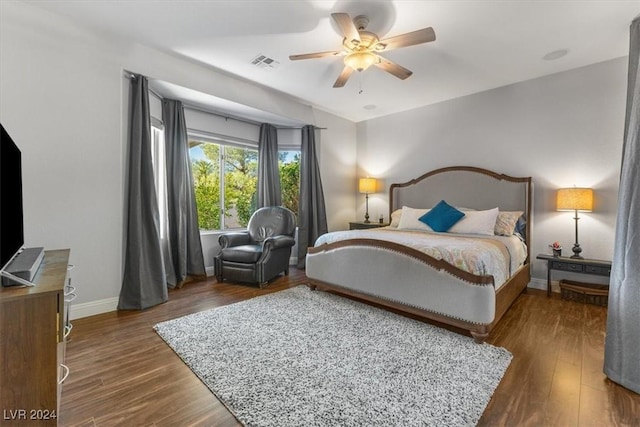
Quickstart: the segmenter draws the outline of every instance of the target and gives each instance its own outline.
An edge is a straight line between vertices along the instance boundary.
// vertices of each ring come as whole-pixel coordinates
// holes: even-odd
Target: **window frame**
[[[205,235],[218,234],[226,232],[245,230],[247,227],[233,228],[226,228],[227,221],[225,213],[225,173],[224,169],[225,163],[224,155],[226,146],[237,148],[253,150],[258,151],[258,142],[241,138],[234,137],[188,128],[187,131],[187,140],[216,144],[220,147],[218,156],[218,164],[220,176],[219,179],[220,203],[220,229],[200,229],[200,234]],[[287,144],[278,147],[278,153],[285,152],[292,152],[297,153],[301,159],[301,146],[294,144]],[[294,212],[297,217],[298,212]]]
[[[166,151],[165,142],[165,132],[164,123],[152,117],[150,130],[151,136],[151,145],[152,165],[154,169],[154,184],[156,192],[157,201],[159,212],[159,220],[160,236],[161,240],[165,240],[167,236],[168,207],[167,192]]]

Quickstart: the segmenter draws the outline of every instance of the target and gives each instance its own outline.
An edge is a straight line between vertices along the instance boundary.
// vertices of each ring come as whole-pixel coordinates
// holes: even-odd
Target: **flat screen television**
[[[21,152],[3,126],[0,124],[1,131],[0,140],[0,271],[3,271],[6,267],[22,248],[24,244],[23,211]]]

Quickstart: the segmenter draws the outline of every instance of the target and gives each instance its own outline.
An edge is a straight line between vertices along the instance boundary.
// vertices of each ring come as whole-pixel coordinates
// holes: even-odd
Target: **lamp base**
[[[365,193],[365,201],[366,205],[365,214],[365,218],[364,223],[370,223],[369,217],[370,218],[368,211],[368,193]]]
[[[580,255],[582,251],[582,249],[578,243],[577,243],[573,246],[572,250],[574,254],[569,258],[578,259],[584,259],[584,257]]]
[[[575,218],[574,216],[575,224],[575,242],[572,250],[574,254],[569,258],[578,259],[585,259],[579,254],[582,252],[582,248],[580,246],[578,238],[578,222],[579,218],[578,215],[578,211],[576,208],[575,213]]]

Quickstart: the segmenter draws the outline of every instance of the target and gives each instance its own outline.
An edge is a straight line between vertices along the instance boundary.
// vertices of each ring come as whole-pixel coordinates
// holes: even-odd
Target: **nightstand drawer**
[[[564,262],[558,261],[553,261],[552,264],[552,268],[558,270],[562,270],[576,272],[583,272],[583,265]]]
[[[606,267],[590,265],[586,265],[585,268],[585,272],[591,274],[602,275],[609,276],[611,271],[611,267]]]

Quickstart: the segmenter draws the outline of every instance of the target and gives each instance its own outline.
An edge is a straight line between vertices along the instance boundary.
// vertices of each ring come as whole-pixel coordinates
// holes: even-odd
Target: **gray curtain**
[[[183,106],[182,102],[175,100],[162,100],[162,110],[165,138],[167,190],[168,260],[171,266],[167,271],[167,284],[171,287],[181,287],[187,276],[202,276],[206,275],[200,235],[188,147],[188,138]]]
[[[120,295],[118,309],[144,309],[167,301],[168,295],[160,241],[158,204],[155,186],[151,152],[150,118],[147,79],[143,76],[134,76],[131,80],[129,115],[128,207],[124,273]]]
[[[264,122],[260,127],[258,155],[259,161],[258,165],[257,194],[257,208],[268,206],[280,206],[282,203],[280,179],[278,163],[278,155],[277,132],[275,127]]]
[[[298,268],[304,268],[306,264],[306,256],[308,247],[313,245],[318,237],[328,231],[324,198],[319,168],[316,154],[315,127],[308,124],[302,128],[300,174],[300,185],[298,223]]]
[[[640,203],[640,47],[640,16],[635,18],[631,25],[628,86],[621,175],[618,199],[618,208],[613,261],[610,284],[604,366],[604,373],[613,381],[640,394],[640,262]]]

